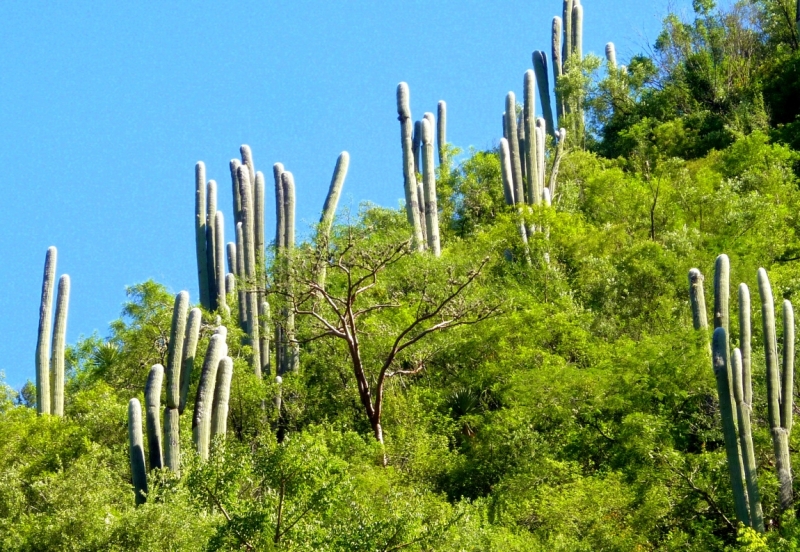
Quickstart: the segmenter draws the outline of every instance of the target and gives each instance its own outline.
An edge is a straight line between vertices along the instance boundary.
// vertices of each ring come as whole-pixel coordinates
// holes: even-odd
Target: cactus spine
[[[526,151],[528,203],[533,204],[538,204],[541,196],[538,186],[539,180],[537,158],[537,151],[535,125],[535,81],[536,79],[534,71],[529,69],[525,72],[524,79],[524,96],[523,121],[525,129],[525,137]]]
[[[784,358],[783,387],[779,371],[774,311],[773,296],[768,276],[763,268],[759,268],[757,278],[762,307],[762,322],[767,374],[767,393],[768,413],[779,484],[779,508],[781,512],[791,509],[793,501],[791,466],[789,452],[789,438],[792,421],[792,384],[784,384],[793,380],[793,359]],[[794,352],[794,342],[793,316],[791,305],[784,304],[784,324],[789,333],[784,344],[784,354]]]
[[[50,414],[51,410],[50,401],[50,375],[49,371],[50,359],[50,337],[52,304],[54,291],[57,256],[57,249],[52,245],[47,251],[45,261],[41,298],[36,355],[36,368],[37,410],[38,414]]]
[[[704,293],[704,288],[703,284],[704,278],[701,272],[696,268],[689,269],[689,293],[692,316],[694,330],[707,329],[708,325]]]
[[[197,391],[192,426],[193,438],[197,452],[202,460],[206,460],[208,455],[211,425],[211,418],[215,385],[220,360],[228,353],[224,335],[220,334],[213,334],[210,340],[203,366],[200,380]]]
[[[319,250],[328,250],[330,238],[330,234],[338,204],[349,166],[349,153],[344,151],[338,157],[324,205],[317,232],[317,246]],[[319,287],[324,288],[326,276],[326,263],[322,260],[320,260],[315,270],[314,281]]]
[[[734,404],[737,414],[739,436],[742,464],[744,471],[747,488],[747,494],[749,513],[752,527],[763,533],[764,529],[763,515],[757,479],[757,469],[751,431],[751,405],[744,400],[744,389],[750,386],[750,381],[744,381],[745,375],[743,371],[741,350],[737,348],[733,351],[732,364],[732,373],[734,400]]]
[[[194,364],[200,329],[202,322],[202,311],[198,308],[193,308],[189,313],[186,325],[181,361],[180,390],[179,404],[178,406],[180,415],[184,412],[187,399],[188,391],[191,381],[191,376],[194,368]]]
[[[547,60],[545,52],[541,51],[534,51],[532,56],[534,69],[539,90],[540,100],[546,125],[546,132],[555,137],[555,128],[549,90],[549,79],[547,67]]]
[[[195,182],[196,186],[195,195],[195,228],[198,281],[201,305],[205,308],[209,310],[210,304],[207,257],[206,246],[206,189],[205,176],[206,172],[204,163],[201,161],[196,163],[195,170]]]
[[[447,114],[446,101],[439,101],[437,105],[437,140],[439,163],[441,165],[447,165],[446,152],[446,134]]]
[[[557,88],[559,78],[563,75],[562,44],[562,21],[560,17],[554,16],[552,24],[552,46],[553,74],[556,102],[556,110],[559,123],[563,120],[564,111],[560,93]]]
[[[424,119],[422,125],[423,159],[423,181],[425,196],[425,217],[427,233],[427,240],[428,246],[437,258],[441,255],[436,188],[433,145],[433,129],[427,119]]]
[[[70,289],[70,279],[68,275],[62,275],[59,280],[56,305],[55,318],[52,339],[52,355],[50,360],[52,380],[51,385],[52,399],[51,406],[53,415],[64,416],[64,390],[65,376],[64,372],[65,364],[64,358]]]
[[[408,86],[404,81],[397,85],[397,106],[398,116],[401,126],[401,140],[403,156],[403,171],[407,218],[412,227],[412,247],[420,252],[424,248],[424,243],[416,196],[417,185],[416,180],[412,147],[412,123],[410,107],[410,94]]]
[[[229,356],[225,356],[220,360],[217,373],[212,410],[211,427],[211,437],[219,435],[225,437],[227,429],[227,421],[229,406],[230,387],[233,371],[233,361]]]
[[[134,398],[129,400],[128,413],[129,452],[133,485],[134,489],[136,506],[146,502],[146,496],[148,491],[142,432],[141,406],[138,399]]]
[[[150,470],[163,468],[162,445],[162,438],[160,424],[160,400],[164,370],[163,366],[159,364],[155,364],[150,370],[146,384],[145,391],[146,425]]]

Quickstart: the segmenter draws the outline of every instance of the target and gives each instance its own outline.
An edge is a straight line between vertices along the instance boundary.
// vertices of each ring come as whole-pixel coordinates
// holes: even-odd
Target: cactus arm
[[[70,289],[70,276],[62,275],[59,280],[52,340],[52,349],[51,366],[52,380],[51,385],[52,399],[51,406],[53,415],[64,416],[64,404],[65,362],[64,358]]]
[[[437,105],[437,141],[439,162],[440,166],[447,164],[446,153],[446,137],[447,115],[447,107],[445,101],[439,101]]]
[[[245,144],[240,146],[240,152],[242,165],[247,166],[249,181],[252,185],[255,182],[256,174],[253,158],[252,151],[249,145]]]
[[[507,205],[515,205],[515,198],[513,182],[508,141],[505,137],[500,140],[500,152],[501,174],[505,200]]]
[[[555,128],[551,103],[550,94],[549,79],[546,54],[542,51],[535,51],[532,56],[534,69],[536,76],[536,80],[539,88],[540,102],[542,106],[543,115],[546,123],[546,132],[555,137]]]
[[[266,283],[264,278],[265,242],[265,181],[263,172],[256,172],[255,179],[253,203],[254,213],[254,241],[256,272],[259,288],[263,289]]]
[[[270,374],[271,370],[270,351],[270,308],[268,302],[262,301],[260,305],[259,315],[261,326],[260,338],[261,370],[262,374]]]
[[[159,364],[154,364],[151,369],[148,376],[145,388],[146,430],[148,445],[148,451],[150,470],[163,468],[162,443],[162,439],[160,423],[160,400],[164,370],[163,366]]]
[[[344,184],[349,166],[349,153],[345,151],[339,155],[334,171],[326,198],[317,232],[317,246],[318,248],[327,250],[329,246],[330,234],[342,189]],[[324,288],[326,277],[326,263],[321,260],[315,269],[314,280],[318,286]]]
[[[221,359],[227,354],[227,347],[224,336],[220,334],[213,334],[210,340],[203,366],[200,380],[197,391],[192,426],[194,443],[198,454],[202,460],[206,460],[208,456],[211,424],[211,414],[218,367]]]
[[[433,130],[428,119],[424,119],[422,125],[423,159],[423,183],[425,195],[425,215],[428,246],[438,258],[441,254],[436,187],[434,161]]]
[[[714,283],[715,297],[714,306],[714,328],[724,327],[727,336],[729,332],[729,293],[730,265],[728,256],[724,254],[720,254],[717,258],[715,264]]]
[[[226,299],[225,268],[225,253],[224,230],[224,217],[222,211],[217,211],[215,218],[215,244],[216,250],[215,257],[215,278],[217,294],[216,302],[217,308],[220,312],[227,310]]]
[[[545,129],[545,122],[543,118],[538,118],[536,122],[536,126],[535,130],[536,136],[537,158],[536,161],[539,180],[538,185],[538,189],[540,192],[544,188],[545,172],[545,146],[546,142]]]
[[[245,263],[244,230],[243,223],[239,222],[236,227],[237,261],[237,273],[241,279],[240,284],[244,282],[246,278]],[[247,310],[244,290],[247,285],[238,285],[238,300],[239,322],[241,329],[246,330],[247,324]]]
[[[573,49],[573,33],[572,28],[573,4],[573,0],[564,0],[563,3],[564,39],[562,54],[562,62],[564,65],[564,74],[569,68],[569,62]]]
[[[178,408],[180,400],[180,379],[184,345],[189,303],[189,293],[181,290],[175,297],[169,344],[166,376],[167,382],[166,405],[170,408]]]
[[[793,307],[789,300],[784,300],[783,305],[783,327],[784,333],[783,364],[781,394],[781,427],[785,429],[787,434],[791,435],[793,411],[793,386],[794,370],[795,348],[795,333]]]
[[[703,330],[707,329],[708,325],[703,284],[704,278],[701,272],[696,268],[689,269],[689,294],[691,310],[692,314],[693,326],[695,330]]]
[[[535,107],[535,99],[536,79],[534,71],[529,69],[525,72],[524,79],[524,93],[523,122],[525,131],[525,135],[527,174],[527,181],[528,203],[533,204],[538,204],[540,200],[540,195],[538,189],[538,167],[536,158]]]
[[[555,157],[549,178],[548,187],[552,200],[555,201],[555,194],[560,166],[564,154],[566,141],[567,132],[565,128],[560,128],[558,134],[558,140]]]
[[[583,58],[582,53],[583,25],[583,6],[576,2],[573,6],[572,23],[572,35],[573,49],[572,54],[577,63],[581,63]]]
[[[226,248],[228,267],[228,272],[238,276],[237,271],[237,263],[236,246],[235,242],[229,242],[226,244]],[[230,294],[230,291],[226,288],[226,292]]]
[[[413,248],[419,251],[423,250],[424,244],[416,196],[417,185],[416,180],[412,147],[412,123],[410,107],[410,94],[408,86],[404,81],[397,85],[397,106],[398,116],[401,126],[401,140],[403,159],[403,171],[407,218],[412,227]]]
[[[230,160],[229,165],[231,175],[232,191],[233,202],[234,224],[241,222],[241,203],[240,186],[238,178],[238,170],[242,163],[236,158]]]
[[[57,259],[57,249],[52,245],[47,251],[45,261],[41,298],[36,355],[36,368],[37,410],[38,414],[51,414],[50,395],[50,338],[52,311],[52,305],[54,290]]]
[[[617,65],[615,46],[613,42],[608,42],[605,46],[605,52],[607,60],[609,65],[612,69],[616,69]]]
[[[524,113],[520,113],[517,122],[517,132],[518,150],[520,154],[521,175],[522,179],[525,198],[525,202],[529,201],[528,192],[526,185],[527,179],[527,154],[525,134],[525,126]]]
[[[414,169],[415,173],[421,173],[421,152],[420,148],[421,140],[421,121],[415,121],[414,123],[412,135],[412,149],[414,164]]]
[[[225,277],[225,285],[226,295],[230,296],[230,295],[236,291],[236,278],[234,274],[229,272]]]
[[[186,323],[184,343],[181,358],[180,391],[179,410],[179,414],[183,413],[185,408],[194,365],[200,329],[202,322],[202,311],[197,308],[193,308],[188,315],[188,319]]]
[[[227,421],[229,406],[230,387],[233,371],[233,364],[232,360],[229,356],[225,356],[220,360],[217,372],[212,410],[211,429],[211,437],[219,435],[225,437],[227,429]]]
[[[738,287],[739,311],[739,345],[742,361],[743,401],[748,405],[752,405],[751,348],[751,303],[749,289],[746,284],[742,283]]]
[[[512,182],[513,186],[515,203],[520,204],[524,202],[524,184],[522,181],[522,177],[519,148],[517,138],[518,133],[517,128],[516,101],[514,92],[510,91],[506,97],[506,126],[508,133],[508,137],[507,141],[509,146],[510,160],[512,172]]]
[[[427,236],[427,228],[425,218],[425,199],[424,186],[422,181],[419,181],[417,185],[417,189],[418,207],[420,215],[420,221],[422,228],[423,235]]]
[[[135,501],[137,506],[146,502],[147,491],[148,493],[142,430],[141,407],[139,400],[135,398],[129,400],[128,411],[128,421],[129,453],[131,468],[132,479],[135,495]]]
[[[280,163],[275,163],[273,166],[273,172],[275,187],[276,209],[276,227],[275,246],[279,251],[283,246],[285,239],[285,224],[283,214],[284,210],[283,203],[283,189],[281,181],[281,175],[284,171],[284,166]]]
[[[284,203],[286,222],[286,239],[285,243],[287,270],[287,275],[291,274],[293,258],[293,252],[295,245],[295,187],[292,173],[286,171],[282,176],[282,182],[284,186]],[[299,347],[295,339],[295,321],[293,308],[289,307],[284,314],[285,325],[284,343],[286,347],[286,352],[283,360],[284,364],[283,371],[297,371],[299,367]],[[291,286],[290,279],[285,285]]]
[[[251,361],[255,374],[260,376],[260,358],[258,332],[257,309],[258,297],[256,278],[256,260],[254,242],[254,216],[252,192],[247,171],[241,166],[238,176],[240,181],[240,187],[242,195],[243,211],[242,210],[243,229],[244,270],[247,288],[244,292],[244,299],[246,303],[245,311],[247,320],[246,331],[249,336],[248,343],[253,351]]]
[[[564,113],[560,94],[557,87],[559,78],[563,75],[562,44],[562,21],[560,17],[554,16],[552,23],[552,47],[553,73],[554,89],[556,101],[556,114],[560,125],[562,123]]]
[[[209,305],[208,309],[213,311],[218,308],[217,301],[217,293],[218,283],[216,280],[216,228],[215,219],[217,211],[217,186],[215,180],[209,180],[207,186],[207,208],[206,231],[206,252],[209,287]]]
[[[205,178],[206,172],[204,163],[200,160],[195,167],[195,227],[196,249],[199,293],[202,306],[207,309],[210,308],[210,304],[206,242],[206,187]]]

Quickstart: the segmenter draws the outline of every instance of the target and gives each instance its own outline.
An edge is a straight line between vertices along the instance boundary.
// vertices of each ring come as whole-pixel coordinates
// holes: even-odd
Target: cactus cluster
[[[55,318],[51,337],[52,306],[55,287],[55,280],[57,260],[57,248],[51,245],[46,254],[40,308],[36,353],[36,402],[38,414],[52,414],[58,416],[64,416],[65,348],[70,289],[70,279],[68,275],[62,275],[59,279],[57,291]]]
[[[752,436],[752,406],[750,296],[748,286],[742,282],[738,289],[739,313],[739,348],[730,350],[729,290],[730,270],[728,257],[723,254],[716,259],[714,279],[714,330],[711,345],[712,365],[716,379],[728,466],[737,519],[760,532],[764,532],[764,521],[757,476],[757,468]],[[766,270],[759,268],[757,278],[762,308],[763,335],[765,352],[768,413],[779,486],[779,510],[783,512],[791,509],[793,501],[791,468],[789,454],[789,438],[792,422],[794,362],[794,317],[791,303],[786,299],[783,304],[783,326],[784,330],[782,372],[779,366],[773,296]],[[697,268],[689,270],[689,294],[694,330],[706,331],[708,323],[705,307],[703,276]]]

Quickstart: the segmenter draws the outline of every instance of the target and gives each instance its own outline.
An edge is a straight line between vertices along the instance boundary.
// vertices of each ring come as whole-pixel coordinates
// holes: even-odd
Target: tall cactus
[[[414,163],[412,147],[412,123],[410,107],[410,94],[408,86],[404,81],[397,85],[397,110],[401,128],[401,140],[403,159],[403,171],[407,218],[412,227],[412,248],[421,251],[424,243],[416,196],[417,185],[414,170]]]
[[[428,246],[436,257],[441,256],[441,250],[439,232],[438,212],[434,163],[433,140],[433,129],[427,119],[424,119],[422,124],[423,162],[423,182],[425,194],[425,217],[427,233],[427,240]]]
[[[154,364],[149,373],[145,388],[146,429],[150,470],[163,468],[162,442],[162,437],[160,423],[160,401],[164,369],[161,364]]]
[[[509,149],[515,203],[524,203],[524,185],[522,181],[522,174],[519,148],[517,138],[516,98],[513,91],[509,91],[506,97],[505,107],[506,109],[506,128],[508,133],[508,137],[507,141]]]
[[[234,275],[238,275],[237,270],[237,261],[236,246],[235,242],[228,242],[226,245],[226,251],[228,266],[228,272]]]
[[[556,153],[549,179],[548,186],[549,192],[552,200],[555,201],[556,196],[555,195],[557,182],[560,166],[565,150],[565,148],[567,133],[566,129],[560,127],[558,134],[558,140],[556,149]]]
[[[50,338],[53,296],[54,292],[57,257],[57,249],[53,245],[47,249],[45,261],[43,281],[41,297],[36,355],[36,370],[37,410],[38,414],[51,414],[50,395],[50,375],[49,371],[50,359]]]
[[[751,386],[750,382],[745,380],[746,376],[743,371],[741,350],[737,348],[733,351],[732,364],[732,372],[733,390],[738,423],[738,432],[747,491],[748,504],[751,526],[760,532],[764,532],[763,512],[760,499],[760,494],[757,479],[757,468],[752,438],[750,421],[752,409],[752,404],[745,402],[744,389]]]
[[[414,169],[415,173],[421,173],[421,159],[420,155],[421,135],[421,127],[422,121],[420,120],[414,122],[412,137],[412,151],[414,163]]]
[[[243,223],[239,222],[236,226],[236,237],[237,251],[236,255],[237,269],[237,273],[242,280],[242,285],[238,286],[238,300],[239,322],[241,329],[246,331],[247,325],[247,307],[244,281],[246,277],[245,264],[244,230]]]
[[[445,101],[439,101],[437,105],[437,140],[439,164],[442,165],[447,165],[446,152],[446,137],[447,115],[447,107]]]
[[[569,62],[573,49],[573,33],[572,26],[573,6],[574,8],[573,0],[563,0],[563,10],[564,38],[562,54],[562,62],[564,65],[564,74],[569,70]]]
[[[557,87],[559,78],[563,75],[562,42],[562,18],[555,16],[552,22],[552,44],[551,53],[553,64],[553,83],[555,91],[556,103],[556,112],[558,119],[560,125],[563,120],[564,112],[560,94]]]
[[[533,204],[538,204],[540,200],[541,195],[538,189],[539,178],[538,171],[536,138],[535,125],[536,118],[535,113],[535,83],[536,79],[534,71],[529,69],[525,72],[524,79],[524,94],[523,121],[525,129],[526,158],[527,170],[527,181],[528,203]]]
[[[240,146],[240,152],[242,161],[242,165],[246,166],[248,171],[248,175],[249,181],[251,185],[255,183],[256,174],[255,167],[253,159],[252,151],[249,145],[244,144]]]
[[[211,437],[219,435],[225,437],[227,429],[227,421],[229,406],[230,387],[233,371],[233,361],[229,356],[225,356],[220,360],[217,372],[212,409],[211,428]]]
[[[188,392],[194,367],[197,346],[199,339],[199,334],[202,323],[202,314],[201,310],[197,308],[193,308],[189,313],[186,325],[181,361],[179,409],[180,415],[184,412],[187,400]]]
[[[211,420],[214,392],[219,364],[221,359],[227,355],[227,346],[225,342],[225,337],[221,334],[214,334],[210,340],[204,361],[200,380],[197,391],[192,426],[193,438],[197,452],[202,460],[206,460],[208,456],[211,425]]]
[[[241,166],[238,173],[242,198],[243,247],[244,251],[244,266],[247,288],[244,293],[246,304],[245,310],[247,319],[246,330],[249,336],[248,342],[252,349],[252,357],[251,362],[255,373],[260,376],[261,363],[259,347],[258,306],[258,295],[256,278],[255,229],[254,212],[252,190],[246,166]]]
[[[616,69],[617,65],[616,54],[615,46],[613,42],[608,42],[605,46],[605,54],[609,65],[612,69]]]
[[[241,222],[241,200],[240,187],[238,177],[238,173],[241,163],[238,159],[234,158],[230,160],[229,166],[231,175],[232,191],[234,219],[234,224],[237,224]]]
[[[540,100],[546,125],[546,132],[555,137],[555,127],[552,108],[550,99],[549,82],[546,53],[542,51],[534,51],[532,57],[534,69],[539,90]]]
[[[707,329],[708,325],[704,292],[704,288],[703,284],[704,278],[700,270],[696,268],[689,269],[689,293],[692,316],[694,330]]]
[[[132,481],[134,489],[136,506],[145,503],[148,491],[146,470],[143,441],[141,405],[138,399],[133,398],[129,400],[128,411],[129,458],[130,458]]]
[[[583,6],[576,1],[573,6],[572,15],[572,56],[575,63],[581,63],[583,58],[582,53],[583,27]]]
[[[779,507],[781,512],[791,510],[793,501],[791,465],[789,453],[789,439],[792,421],[792,384],[782,386],[778,357],[773,298],[771,287],[766,271],[760,267],[757,276],[760,297],[762,304],[762,323],[767,373],[767,395],[768,413],[779,484]],[[794,351],[793,315],[790,304],[784,303],[784,323],[789,333],[784,344],[784,354]],[[793,381],[793,359],[785,358],[783,379],[784,383]]]
[[[182,362],[184,352],[189,302],[189,293],[181,290],[175,297],[170,335],[166,373],[166,405],[164,413],[164,465],[176,474],[180,474],[180,446],[179,407],[181,399],[181,376],[183,369]]]
[[[262,301],[260,305],[259,316],[261,326],[260,337],[261,371],[262,375],[268,375],[271,371],[270,346],[270,329],[271,321],[270,308],[268,302]]]
[[[51,385],[52,399],[51,406],[53,415],[64,416],[65,352],[66,332],[68,313],[70,289],[70,279],[68,275],[62,275],[59,280],[56,304],[55,322],[53,327],[51,357],[50,361],[52,378]]]
[[[339,156],[337,160],[329,188],[323,208],[317,232],[317,247],[321,249],[327,250],[329,246],[330,234],[342,189],[344,184],[349,166],[349,152],[343,151]],[[314,280],[317,285],[324,289],[326,275],[326,263],[321,260],[315,269]]]
[[[742,362],[743,398],[744,402],[748,405],[752,405],[751,346],[751,303],[749,289],[746,284],[742,283],[738,287],[739,310],[739,345]]]
[[[502,138],[500,141],[500,152],[501,174],[505,201],[507,205],[515,205],[515,192],[514,188],[510,157],[509,144],[507,138]]]
[[[217,211],[215,217],[215,246],[216,250],[214,258],[215,264],[215,276],[216,304],[217,308],[220,312],[227,310],[226,299],[225,270],[225,253],[224,230],[224,219],[222,211]]]
[[[254,242],[257,282],[260,290],[264,289],[266,284],[264,272],[265,236],[265,179],[263,173],[259,171],[255,176],[254,195],[253,199],[254,215]]]
[[[205,309],[210,309],[210,302],[208,272],[206,245],[206,185],[205,178],[206,172],[204,162],[198,161],[195,167],[195,229],[198,282],[201,304]]]
[[[209,301],[209,305],[208,309],[212,311],[218,309],[217,298],[217,292],[218,284],[216,280],[216,228],[215,219],[217,211],[217,183],[213,180],[209,180],[207,184],[207,207],[206,230],[206,253],[208,277]]]
[[[284,215],[286,223],[286,233],[284,245],[287,272],[287,279],[284,283],[287,293],[291,294],[291,274],[295,243],[295,188],[292,172],[283,172],[282,181],[284,192]],[[295,321],[293,305],[286,307],[284,314],[284,347],[282,372],[297,371],[299,367],[299,347],[295,339]]]

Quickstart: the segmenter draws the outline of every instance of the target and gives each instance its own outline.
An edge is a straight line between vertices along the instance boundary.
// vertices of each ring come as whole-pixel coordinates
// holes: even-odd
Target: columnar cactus
[[[150,370],[146,384],[145,391],[146,423],[146,432],[147,436],[150,470],[163,468],[162,443],[162,437],[160,423],[160,401],[164,369],[161,364],[154,364]]]
[[[541,194],[538,188],[539,181],[537,157],[537,151],[535,125],[536,118],[535,113],[535,83],[536,79],[534,71],[529,69],[525,72],[524,79],[524,95],[523,120],[525,128],[527,188],[528,198],[528,203],[533,204],[538,204],[540,200]]]
[[[246,166],[248,170],[249,181],[251,185],[255,182],[256,174],[252,153],[250,146],[246,144],[240,145],[240,150],[242,165]]]
[[[191,381],[191,377],[194,367],[197,346],[199,339],[199,334],[202,323],[202,311],[198,308],[193,308],[189,313],[186,325],[181,361],[179,409],[180,415],[184,412],[187,400],[188,392]]]
[[[229,356],[225,356],[220,360],[217,372],[212,409],[211,428],[211,438],[218,435],[225,436],[227,429],[227,421],[229,406],[230,387],[233,371],[233,361]]]
[[[787,300],[784,304],[784,358],[783,383],[779,369],[773,298],[770,282],[764,268],[759,268],[757,278],[762,307],[762,323],[767,373],[767,394],[768,414],[776,463],[776,467],[779,483],[779,507],[781,512],[791,510],[793,501],[791,466],[789,452],[789,439],[792,422],[792,402],[794,362],[794,319],[791,305]]]
[[[270,351],[270,327],[271,315],[269,305],[267,301],[262,301],[260,305],[259,316],[261,327],[260,335],[261,371],[262,374],[270,374],[271,370]]]
[[[281,175],[284,171],[284,166],[280,163],[273,164],[273,173],[275,189],[276,205],[276,227],[275,246],[278,251],[282,248],[285,240],[285,224],[283,215],[284,211],[283,190]]]
[[[236,226],[236,237],[237,251],[236,255],[237,269],[237,275],[243,280],[246,278],[245,263],[244,232],[243,223],[239,222]],[[247,327],[247,307],[245,290],[246,286],[239,286],[238,297],[238,301],[239,321],[241,329],[246,331]]]
[[[447,162],[446,157],[446,130],[447,118],[446,101],[439,101],[437,105],[437,140],[439,163],[441,165],[446,165]]]
[[[423,182],[420,180],[417,185],[417,197],[420,219],[423,235],[427,237],[427,230],[425,218],[425,198]]]
[[[240,190],[242,198],[242,208],[244,267],[247,288],[244,293],[244,297],[246,304],[245,310],[247,319],[246,330],[249,336],[249,343],[252,349],[252,357],[251,361],[256,375],[260,375],[261,364],[259,347],[258,306],[258,295],[256,279],[256,263],[254,231],[255,227],[252,190],[246,166],[241,166],[237,175],[240,182]]]
[[[222,358],[227,355],[227,345],[223,334],[214,334],[210,340],[203,366],[200,380],[197,391],[192,426],[194,443],[198,454],[203,461],[208,458],[213,400],[218,368]]]
[[[557,88],[558,80],[563,74],[562,45],[562,18],[555,16],[552,22],[552,52],[551,52],[553,63],[553,80],[555,91],[557,116],[560,124],[563,119],[564,112],[560,94]]]
[[[441,255],[441,250],[439,232],[438,209],[437,203],[433,145],[433,129],[428,119],[424,119],[422,123],[422,136],[423,178],[423,182],[425,194],[425,217],[427,233],[427,241],[428,247],[437,258]]]
[[[508,140],[505,138],[500,139],[500,152],[501,174],[505,200],[507,205],[515,205],[515,194],[511,164],[509,146]]]
[[[567,132],[565,128],[560,128],[558,134],[558,139],[555,158],[551,171],[548,184],[549,192],[552,200],[555,200],[555,195],[557,182],[561,161],[564,155]]]
[[[518,150],[520,153],[520,159],[523,187],[526,201],[529,201],[527,188],[525,185],[527,181],[527,149],[525,135],[525,129],[524,112],[517,117],[517,134]]]
[[[229,166],[231,175],[234,218],[234,224],[237,224],[241,222],[241,207],[242,209],[241,201],[240,186],[238,178],[238,171],[241,163],[238,159],[234,158],[230,160]]]
[[[237,267],[236,242],[228,242],[226,245],[226,251],[228,266],[228,272],[234,274],[232,275],[237,276]]]
[[[136,506],[145,503],[148,490],[142,431],[141,406],[138,399],[134,398],[129,400],[128,413],[129,454],[131,467],[132,481],[134,489]]]
[[[564,65],[564,73],[569,69],[569,62],[573,49],[573,24],[572,20],[574,4],[572,0],[563,0],[564,40],[562,54],[562,62]]]
[[[615,46],[613,42],[608,42],[605,46],[605,52],[608,63],[611,68],[616,69],[617,65],[616,56]]]
[[[265,232],[265,179],[263,173],[258,171],[255,176],[254,194],[253,198],[254,204],[254,242],[257,282],[260,289],[264,288],[266,283],[264,277]]]
[[[744,402],[748,405],[752,405],[751,362],[751,303],[749,289],[746,284],[741,283],[738,289],[739,311],[739,345],[742,362],[743,398]]]
[[[62,275],[59,280],[57,296],[54,328],[53,326],[51,357],[50,361],[52,378],[51,387],[52,397],[51,406],[53,415],[64,416],[64,390],[65,376],[64,372],[65,364],[64,358],[70,289],[70,279],[68,275]]]
[[[185,291],[181,291],[176,295],[175,299],[168,351],[166,374],[167,387],[166,392],[166,405],[164,415],[164,465],[178,475],[180,471],[180,432],[178,420],[181,397],[181,375],[183,371],[182,361],[184,353],[189,302],[189,294]]]
[[[282,181],[284,192],[284,214],[286,222],[286,233],[284,246],[287,270],[287,275],[291,274],[293,252],[295,244],[295,188],[292,172],[283,172]],[[283,363],[282,372],[299,370],[299,346],[295,339],[294,309],[287,306],[284,315],[285,324]],[[285,282],[288,292],[291,285],[291,279]]]
[[[704,277],[698,268],[693,268],[689,270],[689,294],[694,330],[706,329],[708,326],[703,283]]]
[[[195,167],[195,227],[196,249],[199,291],[201,304],[204,308],[209,309],[210,304],[207,257],[206,248],[206,189],[205,176],[206,172],[204,163],[200,160]]]
[[[231,296],[236,290],[236,276],[232,273],[228,272],[225,277],[225,285],[226,295]]]
[[[538,176],[539,180],[538,185],[538,190],[541,191],[544,187],[545,174],[546,170],[545,165],[545,146],[546,142],[545,127],[546,124],[543,118],[537,118],[535,131],[536,135],[536,146],[537,150],[536,155],[536,159],[538,170]]]
[[[555,137],[555,127],[550,99],[549,83],[549,79],[547,67],[547,60],[545,52],[541,51],[534,51],[532,57],[534,69],[539,90],[540,101],[542,106],[543,114],[546,124],[546,132]]]
[[[422,121],[415,121],[414,123],[412,137],[412,148],[414,164],[414,169],[415,173],[421,173],[421,152],[420,148],[421,142],[421,127]]]
[[[410,107],[410,93],[406,82],[400,82],[397,87],[397,106],[398,116],[401,126],[401,141],[403,156],[403,171],[407,218],[412,227],[412,248],[421,251],[425,245],[421,227],[416,195],[417,184],[414,169],[414,163],[412,147],[412,123]]]
[[[576,1],[573,6],[572,15],[572,56],[576,63],[581,63],[583,58],[582,53],[583,23],[583,6]]]
[[[338,157],[324,205],[317,231],[317,247],[326,250],[329,248],[330,234],[338,204],[349,166],[349,153],[344,151]],[[326,262],[320,262],[317,266],[315,271],[314,280],[318,286],[324,288],[326,276]]]
[[[208,277],[209,295],[209,310],[215,310],[218,308],[217,299],[216,265],[216,228],[215,219],[217,211],[217,183],[213,180],[209,180],[207,186],[207,208],[206,231],[206,253]]]
[[[215,264],[215,277],[216,303],[217,309],[221,311],[227,310],[226,299],[225,268],[224,217],[222,211],[217,211],[215,218],[215,242],[216,251],[214,256]]]
[[[513,186],[515,203],[524,203],[524,184],[522,180],[522,174],[519,149],[517,139],[516,99],[513,91],[509,91],[506,97],[506,127],[508,134],[507,142],[509,147],[510,159],[512,174],[512,182]]]
[[[727,255],[722,254],[717,257],[715,264],[714,283],[714,328],[724,327],[728,336],[729,331],[729,291],[730,269],[729,259]]]
[[[49,371],[50,359],[50,337],[52,310],[52,304],[54,291],[57,257],[57,249],[51,245],[46,254],[41,298],[36,355],[36,368],[37,410],[38,414],[51,414],[50,395],[50,375]]]

